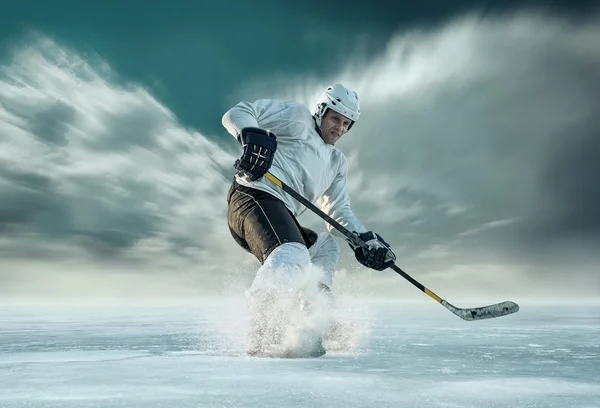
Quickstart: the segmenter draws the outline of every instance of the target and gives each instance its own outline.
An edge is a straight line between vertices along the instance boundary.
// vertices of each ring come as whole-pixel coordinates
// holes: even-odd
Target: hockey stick
[[[403,277],[423,292],[438,302],[455,315],[465,320],[469,321],[496,318],[514,313],[519,310],[519,306],[515,302],[507,301],[487,306],[472,308],[459,308],[451,304],[443,299],[414,279],[396,265],[392,265],[390,268]],[[269,172],[266,172],[265,177],[305,206],[334,227],[354,243],[359,246],[366,249],[368,248],[367,244],[363,241],[354,233],[345,228],[310,202]]]

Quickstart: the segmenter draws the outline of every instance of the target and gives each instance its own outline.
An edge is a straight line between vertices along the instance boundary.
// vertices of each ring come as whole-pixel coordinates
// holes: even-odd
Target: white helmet
[[[334,84],[336,85],[329,86],[321,95],[318,100],[314,116],[315,115],[317,126],[321,127],[321,121],[327,110],[329,108],[352,120],[352,121],[348,129],[348,131],[359,118],[360,114],[360,107],[357,93],[349,90],[340,84]]]

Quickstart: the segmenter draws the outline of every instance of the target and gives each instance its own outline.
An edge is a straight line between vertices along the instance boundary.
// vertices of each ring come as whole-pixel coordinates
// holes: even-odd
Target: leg
[[[306,246],[303,234],[298,225],[296,220],[281,201],[267,193],[239,185],[234,182],[228,196],[228,226],[235,241],[246,250],[254,255],[260,263],[264,263],[271,252],[276,248],[286,243],[298,243]]]
[[[328,232],[319,233],[316,241],[309,249],[310,258],[312,263],[322,269],[324,274],[320,282],[322,284],[326,286],[330,289],[332,288],[335,274],[335,269],[339,260],[340,254],[340,248],[334,237]]]
[[[289,242],[276,247],[269,255],[263,264],[258,270],[250,290],[270,288],[277,289],[284,289],[301,285],[301,280],[310,263],[310,255],[305,245],[295,242],[289,243]]]
[[[310,261],[304,232],[298,225],[296,220],[282,202],[266,193],[234,185],[228,199],[229,205],[228,222],[231,233],[238,244],[251,253],[262,263],[247,294],[247,298],[250,317],[250,327],[247,352],[251,354],[259,354],[272,345],[280,343],[299,304],[298,293],[306,283]]]

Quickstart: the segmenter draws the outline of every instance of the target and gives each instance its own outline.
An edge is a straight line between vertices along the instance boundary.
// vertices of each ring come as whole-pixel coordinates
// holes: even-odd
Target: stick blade
[[[453,313],[464,320],[469,321],[488,319],[500,317],[515,313],[519,310],[519,306],[516,303],[509,301],[502,302],[497,304],[474,308],[458,308],[444,300],[442,300],[441,304]]]

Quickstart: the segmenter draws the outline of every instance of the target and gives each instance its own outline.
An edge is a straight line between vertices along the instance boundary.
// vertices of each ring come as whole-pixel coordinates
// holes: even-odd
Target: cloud
[[[595,14],[576,21],[548,14],[523,11],[496,17],[469,14],[441,25],[398,32],[377,59],[353,55],[329,77],[271,76],[242,84],[233,99],[252,100],[256,95],[304,101],[311,109],[324,86],[339,81],[358,91],[362,102],[362,119],[338,144],[350,160],[350,189],[354,212],[393,246],[404,269],[436,290],[435,281],[452,291],[511,290],[517,280],[562,294],[570,287],[593,293],[598,277],[600,230],[597,213],[600,106],[596,90],[600,88],[600,20]],[[99,58],[82,56],[43,37],[26,47],[18,47],[0,74],[0,254],[15,276],[22,273],[26,261],[37,266],[49,259],[53,269],[85,270],[93,275],[109,264],[113,273],[191,273],[205,287],[217,286],[238,273],[246,280],[255,265],[254,260],[234,245],[227,230],[225,198],[234,157],[225,147],[199,132],[182,126],[172,112],[138,84],[125,82]],[[353,286],[395,292],[396,275],[364,273],[355,277],[356,263],[347,249],[340,267]],[[300,220],[307,225],[322,229],[322,221],[307,213]]]
[[[600,234],[598,167],[600,160],[600,100],[596,94],[600,86],[600,18],[595,15],[574,19],[533,11],[517,11],[493,17],[471,13],[437,26],[398,32],[389,42],[386,50],[377,60],[349,59],[343,70],[325,78],[294,80],[286,87],[275,87],[270,80],[254,83],[255,88],[272,88],[281,99],[301,99],[312,109],[319,93],[328,83],[341,82],[360,93],[362,120],[338,144],[351,160],[350,183],[354,211],[393,245],[404,263],[424,272],[468,262],[510,267],[515,262],[524,264],[523,273],[562,274],[564,269],[539,267],[573,262],[569,274],[598,275]]]
[[[518,221],[518,218],[514,218],[508,219],[499,220],[488,222],[476,227],[460,233],[456,235],[462,237],[477,234],[491,229],[500,227],[512,224]]]
[[[131,265],[131,270],[177,273],[202,270],[206,273],[237,264],[235,255],[223,259],[231,245],[226,223],[226,193],[234,157],[220,146],[200,133],[183,127],[172,113],[139,84],[122,82],[106,64],[82,56],[42,36],[36,36],[31,44],[15,48],[9,63],[0,69],[0,236],[0,253],[3,260],[3,279],[11,272],[6,265],[9,260],[25,262],[51,260],[71,269],[76,265],[83,270],[89,264],[123,263]]]

